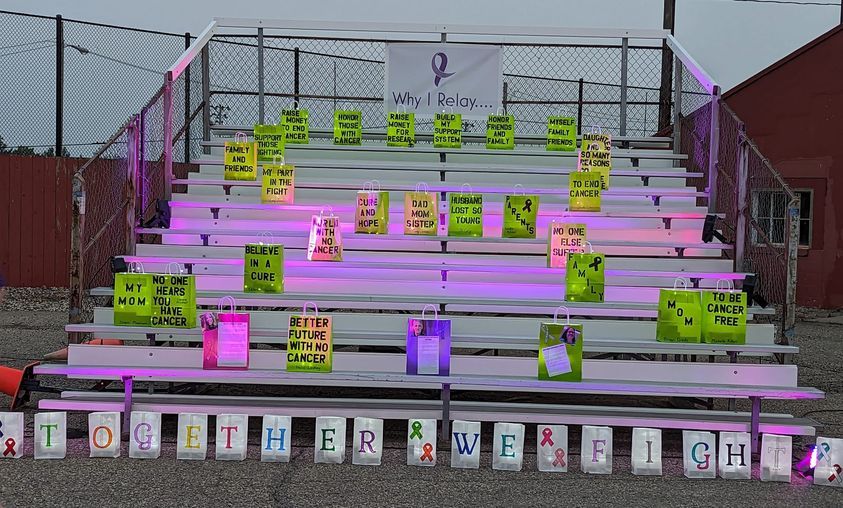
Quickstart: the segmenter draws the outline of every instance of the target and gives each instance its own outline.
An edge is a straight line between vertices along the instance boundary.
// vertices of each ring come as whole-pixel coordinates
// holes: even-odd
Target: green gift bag
[[[245,245],[244,267],[244,293],[284,293],[284,245],[275,244],[270,239],[269,243],[260,242],[256,243],[249,243]]]
[[[253,130],[253,137],[257,147],[257,161],[272,161],[274,157],[279,156],[283,157],[284,153],[284,130],[281,124],[274,125],[272,124],[265,125],[255,124]]]
[[[459,193],[449,193],[449,210],[448,235],[454,237],[483,237],[483,221],[482,217],[483,207],[483,199],[482,194],[478,194],[472,193],[470,184],[463,184]],[[468,192],[462,192],[467,186]]]
[[[549,151],[575,151],[577,148],[577,138],[576,118],[560,116],[553,116],[548,117],[547,132],[547,144],[546,149]]]
[[[434,148],[461,148],[461,143],[462,125],[461,114],[447,113],[443,112],[434,114],[434,121],[433,144]]]
[[[586,224],[576,224],[566,223],[563,219],[554,220],[548,225],[547,248],[547,267],[552,268],[566,268],[570,253],[583,253],[586,243]]]
[[[659,295],[656,336],[658,342],[698,343],[701,341],[701,300],[699,291],[687,290],[687,283],[685,279],[676,278],[673,289],[661,289]],[[681,282],[683,286],[683,290],[678,290],[676,285]]]
[[[571,324],[567,307],[562,306],[556,309],[552,323],[540,323],[538,361],[538,380],[544,380],[578,382],[582,380],[583,331],[581,324]],[[559,309],[565,309],[567,316],[566,324],[557,323]]]
[[[415,128],[414,113],[407,113],[405,107],[403,112],[389,112],[387,115],[387,146],[402,147],[411,147],[415,145]]]
[[[594,253],[590,243],[585,242],[591,252],[587,253],[570,253],[566,268],[566,301],[577,302],[591,302],[600,303],[604,302],[605,271],[605,256],[600,253]]]
[[[196,326],[196,300],[195,279],[193,275],[181,274],[172,274],[168,266],[168,274],[153,274],[153,301],[151,326],[167,328],[192,328]]]
[[[424,235],[435,236],[438,232],[438,222],[439,218],[438,209],[438,194],[429,192],[427,184],[423,183],[418,183],[414,192],[405,192],[404,199],[404,235]]]
[[[125,326],[150,326],[152,311],[152,274],[143,273],[143,269],[140,263],[130,263],[130,267],[139,270],[139,272],[132,271],[127,273],[115,273],[113,324]]]
[[[525,195],[522,189],[520,194],[506,195],[504,204],[502,238],[536,238],[536,227],[539,204],[539,195]],[[518,192],[520,185],[516,185],[516,192]]]
[[[736,344],[745,344],[746,336],[747,293],[741,291],[735,291],[731,281],[725,279],[718,281],[716,291],[703,291],[701,295],[702,307],[701,341],[705,343]],[[727,286],[726,290],[721,290],[721,282],[725,282]]]
[[[275,155],[271,164],[263,164],[262,171],[261,202],[265,204],[293,204],[295,188],[294,181],[295,167],[290,164],[285,164],[282,156]]]
[[[499,109],[499,114],[493,115],[489,115],[487,119],[486,144],[486,149],[514,149],[515,144],[514,139],[514,115],[502,114]]]
[[[592,126],[591,131],[582,134],[581,150],[589,149],[594,150],[612,151],[611,135],[607,133],[603,133],[602,128],[598,126]]]
[[[332,316],[320,316],[316,304],[312,302],[305,302],[300,315],[290,315],[289,319],[286,361],[286,372],[313,372],[330,373],[332,369]],[[306,313],[308,306],[312,306],[314,313],[310,315]]]
[[[581,172],[593,172],[600,175],[601,187],[601,191],[605,191],[609,189],[610,173],[612,166],[611,152],[607,150],[583,149],[579,153],[577,170]]]
[[[569,174],[569,211],[599,212],[601,208],[601,194],[602,180],[599,173],[578,171]]]
[[[388,234],[389,210],[389,193],[385,191],[380,191],[380,183],[376,180],[364,182],[363,186],[363,190],[357,192],[357,199],[355,213],[355,233],[374,234]],[[377,190],[374,189],[377,184]]]
[[[362,115],[361,111],[337,110],[334,113],[334,145],[359,146],[362,142]]]
[[[248,141],[246,134],[238,131],[235,135],[235,142],[224,142],[224,180],[249,181],[255,181],[257,177],[257,150],[256,143]]]
[[[309,144],[309,115],[307,109],[298,109],[297,107],[292,109],[282,109],[281,114],[281,124],[283,128],[284,136],[284,144]]]

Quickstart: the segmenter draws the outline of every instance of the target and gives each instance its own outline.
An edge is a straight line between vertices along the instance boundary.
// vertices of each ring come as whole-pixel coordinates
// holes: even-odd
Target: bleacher
[[[468,144],[462,149],[438,149],[422,144],[412,148],[386,147],[382,133],[366,133],[361,147],[333,147],[329,133],[312,130],[310,145],[287,145],[285,163],[295,165],[295,205],[261,205],[259,183],[223,180],[222,145],[240,128],[218,126],[198,163],[201,170],[173,183],[188,190],[171,196],[172,217],[168,229],[138,227],[135,233],[153,241],[125,254],[124,261],[141,263],[147,272],[165,273],[172,261],[196,277],[197,306],[214,309],[222,296],[233,296],[241,310],[251,312],[251,358],[249,371],[203,371],[200,330],[115,326],[110,306],[96,307],[93,322],[69,325],[66,331],[125,340],[125,346],[70,346],[68,363],[37,366],[36,373],[83,379],[123,381],[125,392],[64,392],[60,399],[40,400],[41,409],[184,412],[265,414],[272,412],[309,417],[328,414],[390,418],[425,417],[441,419],[445,431],[450,419],[636,426],[752,432],[756,450],[759,432],[813,436],[814,421],[761,412],[761,400],[822,398],[822,391],[797,386],[797,367],[773,361],[773,355],[792,356],[799,348],[775,343],[775,325],[753,322],[753,318],[772,313],[772,308],[749,307],[746,345],[666,343],[656,341],[655,326],[659,289],[672,287],[677,276],[688,279],[694,288],[714,288],[718,280],[729,279],[739,288],[746,274],[734,272],[728,244],[700,240],[707,208],[706,195],[690,183],[700,175],[685,171],[686,154],[676,154],[668,138],[615,138],[610,190],[604,194],[602,212],[568,212],[568,174],[576,169],[575,152],[548,152],[536,138],[518,138],[514,151],[492,151]],[[565,302],[565,271],[546,267],[547,224],[556,219],[586,224],[593,249],[606,254],[605,303]],[[334,318],[334,361],[331,374],[285,373],[283,356],[288,316],[310,300]],[[560,305],[568,306],[572,321],[584,324],[582,383],[541,381],[535,378],[539,323],[549,321]],[[404,355],[393,351],[405,346],[406,318],[420,313],[427,303],[452,322],[452,368],[449,376],[411,376],[404,373]],[[267,232],[285,248],[285,293],[278,294],[243,293],[243,246]],[[421,181],[440,196],[440,232],[436,237],[402,235],[403,195]],[[460,238],[447,236],[447,192],[459,192],[465,183],[484,197],[484,237]],[[355,193],[373,179],[390,194],[389,235],[353,234]],[[518,186],[540,198],[536,239],[501,239],[502,202]],[[343,262],[308,262],[306,253],[311,215],[331,209],[341,219]],[[306,398],[279,387],[278,396],[249,397],[167,393],[160,383],[313,386],[320,396]],[[663,401],[678,397],[700,401],[750,399],[751,412],[712,410],[709,403],[692,409],[668,407]],[[611,405],[532,402],[535,394],[609,396]],[[399,398],[346,398],[335,396],[334,387],[393,390]],[[150,382],[149,394],[134,393],[135,382]],[[114,289],[101,286],[90,294],[109,298]],[[527,401],[507,402],[507,392],[524,394]],[[421,390],[435,390],[440,398],[432,400]],[[462,396],[480,392],[485,400]]]

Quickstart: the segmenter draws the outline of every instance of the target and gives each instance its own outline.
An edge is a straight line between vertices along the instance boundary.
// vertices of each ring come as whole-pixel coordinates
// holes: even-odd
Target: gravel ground
[[[692,480],[682,477],[681,432],[664,431],[664,477],[636,477],[629,473],[630,429],[614,428],[614,473],[610,476],[593,476],[579,472],[579,427],[570,427],[571,472],[557,475],[536,472],[534,427],[527,426],[524,469],[519,473],[490,470],[492,424],[483,424],[481,469],[461,470],[448,468],[447,445],[440,445],[439,464],[434,468],[413,468],[405,465],[404,421],[385,421],[384,455],[382,467],[352,466],[349,453],[343,465],[313,464],[313,420],[294,419],[293,458],[289,464],[260,464],[258,419],[251,419],[249,459],[238,463],[215,462],[211,443],[207,462],[175,461],[175,417],[164,417],[162,458],[153,461],[129,460],[125,443],[121,459],[90,459],[85,437],[68,439],[68,459],[58,461],[32,460],[32,406],[26,409],[27,432],[26,459],[0,462],[0,506],[174,506],[191,506],[226,505],[236,506],[309,505],[365,506],[428,505],[552,506],[562,504],[572,506],[725,506],[843,506],[843,489],[815,487],[794,472],[792,484],[762,483],[755,463],[752,481]],[[821,401],[765,401],[763,408],[765,412],[785,412],[800,416],[806,415],[824,424],[818,434],[843,438],[843,390],[840,370],[843,363],[843,325],[810,321],[830,316],[829,312],[803,312],[798,331],[800,384],[825,389],[828,398]],[[0,364],[18,367],[64,345],[65,335],[62,330],[67,319],[64,293],[41,289],[11,289],[6,302],[0,308]],[[69,435],[84,436],[87,423],[84,414],[68,414]],[[82,383],[51,378],[50,383],[60,388],[85,387]],[[794,456],[799,456],[813,438],[794,439]],[[8,403],[8,397],[0,396],[0,408]]]

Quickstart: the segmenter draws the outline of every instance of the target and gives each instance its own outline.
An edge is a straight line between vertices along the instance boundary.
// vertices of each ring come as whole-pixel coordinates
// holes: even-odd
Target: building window
[[[768,190],[759,190],[753,192],[752,211],[759,227],[766,235],[770,242],[775,245],[783,245],[785,241],[786,227],[787,195],[782,191]],[[799,247],[810,247],[812,230],[812,202],[813,192],[809,190],[795,190],[800,198],[800,218]],[[752,234],[754,243],[764,243],[764,238],[754,228]]]

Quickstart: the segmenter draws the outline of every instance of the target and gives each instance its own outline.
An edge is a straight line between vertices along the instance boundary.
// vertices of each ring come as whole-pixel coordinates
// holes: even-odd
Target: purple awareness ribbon
[[[451,72],[445,72],[448,62],[448,58],[446,54],[441,52],[434,54],[430,64],[435,75],[434,84],[438,87],[442,79],[449,77],[455,73]],[[437,65],[437,57],[439,57],[439,62]]]

